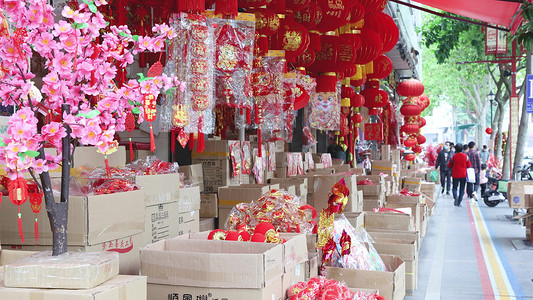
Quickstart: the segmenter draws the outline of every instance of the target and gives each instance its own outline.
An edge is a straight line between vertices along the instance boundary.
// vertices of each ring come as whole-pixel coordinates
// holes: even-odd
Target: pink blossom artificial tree
[[[11,24],[16,28],[13,33],[0,36],[0,79],[0,95],[1,105],[15,107],[15,112],[9,119],[7,136],[0,137],[0,160],[12,180],[23,177],[25,172],[29,172],[44,193],[45,204],[53,235],[53,255],[65,254],[67,247],[67,228],[69,172],[74,146],[79,143],[96,146],[101,153],[109,153],[116,145],[114,138],[115,132],[124,131],[126,116],[130,113],[139,114],[138,123],[143,121],[142,99],[147,93],[156,96],[163,91],[170,91],[184,84],[164,74],[149,78],[142,76],[140,80],[127,80],[121,75],[124,68],[134,62],[134,55],[143,51],[161,52],[167,41],[176,35],[168,25],[158,25],[153,27],[154,37],[133,36],[126,26],[110,27],[97,7],[107,4],[105,0],[85,0],[76,8],[65,6],[61,13],[64,19],[55,23],[53,9],[45,0],[0,0],[0,6]],[[42,79],[42,87],[37,87],[33,80],[36,76],[31,72],[29,62],[32,56],[40,56],[45,62],[46,75]],[[55,202],[48,172],[62,165],[60,202]],[[57,155],[45,154],[44,147],[57,148]]]

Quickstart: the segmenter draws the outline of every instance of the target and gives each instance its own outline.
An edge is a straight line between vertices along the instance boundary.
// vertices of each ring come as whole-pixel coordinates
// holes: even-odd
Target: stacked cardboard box
[[[420,187],[420,192],[426,196],[433,200],[434,199],[435,189],[435,184],[434,182],[430,182],[422,181]]]
[[[312,196],[308,199],[308,203],[314,207],[318,211],[320,211],[328,206],[328,197],[334,184],[343,178],[350,192],[347,203],[344,209],[345,212],[351,212],[355,211],[361,207],[358,202],[357,191],[357,182],[356,175],[349,172],[344,173],[327,175],[315,175],[313,179],[313,189]]]
[[[370,181],[374,184],[366,185],[362,184],[358,184],[358,189],[363,192],[363,211],[371,211],[376,208],[383,207],[385,200],[386,188],[386,184],[385,177],[380,175],[367,175],[365,176],[358,176],[357,181],[361,183],[365,181],[368,182]]]
[[[522,219],[524,219],[524,224],[526,228],[526,239],[533,241],[533,238],[531,234],[531,230],[533,221],[533,181],[510,181],[508,184],[508,197],[509,207],[514,208],[527,209],[527,213],[521,216]]]
[[[236,148],[240,149],[240,145],[239,141],[218,140],[209,140],[205,142],[205,147],[204,151],[200,153],[194,152],[191,154],[193,164],[202,164],[204,185],[204,192],[208,192],[210,193],[217,192],[218,188],[222,186],[239,185],[241,178],[241,170],[236,170],[234,173],[232,159],[237,161],[240,163],[242,159],[240,150],[235,150]]]
[[[421,185],[422,179],[418,177],[403,177],[402,182],[402,188],[412,192],[420,192]]]
[[[392,177],[394,169],[393,162],[392,160],[372,160],[372,175],[375,175],[386,174]]]
[[[179,168],[180,177],[182,173],[183,174],[184,184],[186,186],[195,185],[199,186],[200,190],[200,192],[204,192],[204,187],[203,168],[202,164],[194,164],[192,165],[186,165],[184,166],[180,165]]]
[[[425,234],[427,225],[427,205],[424,203],[422,203],[422,195],[416,196],[392,195],[387,197],[385,207],[397,209],[406,208],[410,209],[410,214],[414,217],[415,223],[415,230],[420,232],[420,236],[424,238]]]
[[[141,274],[147,276],[148,284],[148,299],[167,299],[175,295],[189,294],[194,299],[202,299],[209,294],[214,299],[284,299],[287,286],[295,282],[304,280],[305,272],[305,264],[308,259],[306,240],[305,235],[297,234],[288,234],[283,236],[288,242],[281,244],[257,243],[207,240],[208,231],[194,235],[184,236],[159,242],[141,249]]]

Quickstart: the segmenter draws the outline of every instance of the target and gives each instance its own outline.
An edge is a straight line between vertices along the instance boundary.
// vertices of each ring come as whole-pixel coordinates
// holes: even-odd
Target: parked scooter
[[[506,201],[507,197],[507,188],[508,180],[503,180],[488,176],[487,188],[485,192],[482,196],[484,203],[489,207],[495,207],[500,203]]]

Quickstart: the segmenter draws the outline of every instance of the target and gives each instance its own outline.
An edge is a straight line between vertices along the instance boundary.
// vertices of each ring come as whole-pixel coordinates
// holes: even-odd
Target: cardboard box
[[[306,262],[304,262],[293,267],[285,272],[282,276],[282,290],[284,294],[285,296],[286,294],[288,289],[293,285],[299,282],[301,282],[305,281],[306,271],[307,262],[307,258],[306,257]]]
[[[381,159],[382,160],[390,160],[392,159],[391,150],[391,145],[381,145],[380,149]]]
[[[146,175],[140,175],[135,177],[135,183],[143,188],[145,196],[145,202],[146,206],[159,204],[173,202],[177,200],[179,188],[179,173],[172,173],[170,174]]]
[[[382,196],[374,197],[376,196],[372,197],[363,197],[363,211],[375,211],[373,210],[384,206],[384,197]]]
[[[139,249],[145,246],[146,242],[143,233],[117,239],[91,246],[70,246],[66,249],[70,252],[84,252],[107,251],[119,253],[119,273],[129,275],[138,275],[140,268],[140,258]],[[43,251],[51,251],[53,246],[33,245],[5,245],[5,248],[18,252]]]
[[[200,218],[199,228],[199,232],[207,231],[211,231],[216,229],[216,223],[215,218]]]
[[[371,166],[372,170],[372,175],[378,175],[382,173],[387,174],[390,176],[394,175],[393,174],[393,162],[390,160],[372,160]]]
[[[422,203],[423,196],[422,195],[416,196],[409,196],[398,194],[394,194],[396,195],[391,195],[386,197],[386,203],[399,203],[397,202],[406,203],[412,203],[410,204]]]
[[[415,177],[404,177],[402,181],[402,187],[408,189],[408,191],[420,191],[421,185],[421,178]]]
[[[218,216],[218,198],[216,193],[202,193],[201,195],[200,216],[202,218],[217,218]]]
[[[186,184],[198,185],[200,188],[200,192],[204,192],[204,185],[203,168],[202,164],[195,164],[191,165],[179,166],[179,173],[183,173],[184,175],[185,184],[188,185]]]
[[[296,195],[296,186],[294,184],[286,183],[280,183],[279,185],[281,190],[283,190],[289,193]]]
[[[190,154],[193,159],[226,159],[230,157],[230,145],[235,144],[235,143],[239,144],[240,149],[240,142],[235,140],[205,140],[205,147],[203,151],[199,153],[195,151]]]
[[[259,199],[263,195],[267,193],[272,189],[279,189],[279,184],[267,185],[254,184],[250,185],[242,185],[234,187],[230,186],[224,187],[220,187],[218,190],[218,204],[221,206],[234,206],[240,203],[245,202],[250,202]]]
[[[374,289],[379,290],[379,294],[388,300],[400,300],[404,299],[405,293],[405,264],[403,260],[398,257],[389,255],[380,255],[386,265],[392,269],[391,271],[371,271],[330,267],[325,267],[325,273],[327,278],[345,282],[349,288],[353,288]]]
[[[51,255],[51,251],[37,252],[22,259],[9,264],[4,267],[3,282],[6,287],[21,288],[50,288],[73,289],[87,289],[94,288],[119,274],[119,254],[110,252],[94,252],[88,253],[74,252],[59,258]]]
[[[139,159],[143,159],[154,154],[154,153],[149,150],[145,150],[135,149],[133,151],[133,161],[129,150],[129,145],[124,147],[126,147],[126,163],[130,163],[134,161]]]
[[[71,167],[75,168],[83,166],[90,168],[105,167],[105,160],[104,155],[97,152],[97,148],[93,146],[80,146],[75,149],[72,163]],[[119,146],[117,151],[107,156],[109,165],[111,167],[124,167],[126,164],[126,150],[124,146]]]
[[[421,193],[422,193],[432,199],[434,199],[435,189],[435,183],[433,182],[421,182],[421,186],[420,189]]]
[[[318,276],[319,266],[319,260],[318,262],[319,257],[318,253],[309,253],[308,255],[309,259],[306,263],[306,270],[305,279],[306,281],[310,278]]]
[[[207,288],[238,288],[261,289],[280,279],[283,272],[283,244],[255,243],[243,243],[228,241],[192,239],[188,234],[171,239],[165,240],[149,245],[141,250],[141,274],[148,277],[148,283],[189,286]]]
[[[194,233],[199,232],[200,221],[200,217],[199,210],[191,210],[193,211],[189,211],[183,212],[178,214],[178,236],[186,234]]]
[[[68,223],[68,245],[94,245],[144,232],[145,206],[144,192],[140,190],[127,192],[83,197],[79,196],[70,196],[69,200]],[[36,215],[32,211],[30,205],[21,205],[23,231],[27,233],[34,231],[35,217],[39,219],[39,239],[36,245],[52,245],[52,234],[45,207]],[[18,207],[14,205],[3,205],[0,211],[0,235],[4,244],[15,245],[21,244],[17,225],[18,213]],[[9,203],[8,197],[3,197],[3,203]]]
[[[314,189],[313,195],[311,199],[308,198],[308,203],[314,207],[318,211],[320,211],[328,206],[328,197],[334,184],[344,178],[346,185],[350,191],[350,195],[348,197],[348,201],[344,209],[345,212],[350,212],[355,210],[357,206],[357,202],[356,196],[357,192],[356,175],[349,173],[343,173],[345,174],[323,175],[319,175],[315,176],[313,183],[314,186],[313,191]]]
[[[368,196],[370,197],[374,196],[378,196],[385,191],[383,189],[384,185],[380,184],[374,184],[372,185],[357,185],[357,188],[362,191],[364,196]]]
[[[8,288],[4,286],[3,282],[0,282],[0,299],[35,300],[33,299],[46,300],[121,300],[125,299],[130,300],[146,300],[147,288],[146,277],[140,276],[136,276],[118,275],[112,279],[98,286],[91,289],[72,290],[58,289],[37,289],[15,288]]]
[[[396,202],[390,202],[385,204],[385,207],[404,211],[409,212],[412,217],[413,215],[414,221],[414,230],[420,232],[420,236],[423,237],[425,232],[421,232],[426,213],[425,212],[426,206],[420,203],[414,204],[416,203]],[[410,230],[406,229],[402,228],[402,230]],[[387,229],[393,229],[391,228],[384,228]]]
[[[307,178],[297,177],[293,177],[291,178],[282,179],[278,178],[273,178],[269,180],[270,185],[271,184],[294,184],[296,189],[296,194],[299,196],[307,195],[308,191],[308,180]]]
[[[364,212],[345,212],[344,215],[350,223],[355,229],[362,229],[365,227],[364,220]]]
[[[373,245],[379,254],[385,254],[398,256],[405,262],[406,268],[406,280],[406,295],[412,295],[417,288],[418,276],[418,244],[417,237],[412,237],[408,239],[404,236],[401,238],[394,239],[377,237],[370,235],[373,237],[374,241]]]
[[[417,251],[420,251],[421,244],[420,241],[420,237],[419,232],[413,231],[394,230],[372,229],[367,229],[367,233],[368,232],[372,238],[387,239],[394,239],[408,241],[416,241],[417,247],[418,247]]]
[[[37,252],[35,251],[25,251],[15,250],[5,249],[1,249],[0,252],[0,266],[3,266],[17,261],[28,256],[29,255],[34,254]],[[4,269],[0,268],[0,272]]]
[[[526,201],[526,195],[530,195],[533,194],[533,181],[508,181],[508,200],[510,208],[526,208],[533,207],[533,203],[530,201]]]
[[[232,288],[196,287],[190,286],[150,284],[147,285],[148,293],[148,299],[153,300],[189,300],[205,299],[234,300],[248,299],[261,300],[281,300],[285,299],[285,295],[282,290],[282,283],[281,278],[276,280],[264,288],[258,289]]]
[[[200,190],[198,186],[191,186],[189,187],[184,187],[179,190],[178,207],[178,211],[181,213],[193,211],[200,210],[201,206]]]
[[[236,185],[240,184],[239,178],[232,175],[232,165],[229,158],[211,159],[202,159],[192,159],[193,164],[202,164],[203,171],[204,185],[204,192],[212,193],[217,192],[219,187],[223,186]]]
[[[178,218],[178,201],[166,203],[149,206],[146,207],[145,220],[145,229],[143,234],[146,245],[160,240],[174,237],[178,235],[178,224],[176,221]]]
[[[365,229],[368,230],[380,229],[393,230],[403,230],[410,231],[415,230],[415,224],[414,218],[407,214],[402,213],[374,212],[365,212],[364,215]]]

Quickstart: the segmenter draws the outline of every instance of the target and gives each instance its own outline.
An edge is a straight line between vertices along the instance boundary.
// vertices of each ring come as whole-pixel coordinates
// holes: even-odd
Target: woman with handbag
[[[457,144],[455,147],[455,153],[452,157],[448,163],[448,168],[452,168],[452,175],[453,183],[452,192],[454,199],[454,205],[459,207],[462,201],[465,192],[465,188],[467,179],[467,169],[471,167],[471,163],[467,155],[463,151],[463,145]],[[459,186],[459,191],[457,190]]]

